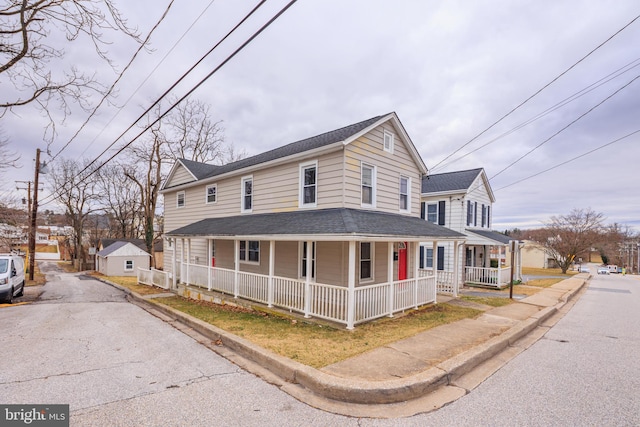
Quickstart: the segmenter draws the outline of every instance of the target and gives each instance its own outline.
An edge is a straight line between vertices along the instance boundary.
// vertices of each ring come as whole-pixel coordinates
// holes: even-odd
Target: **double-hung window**
[[[369,242],[360,242],[360,281],[368,281],[373,279],[373,273],[372,269],[373,265],[373,243]]]
[[[399,207],[400,211],[404,211],[405,212],[410,211],[410,178],[402,176],[400,177],[399,194]]]
[[[317,207],[317,173],[318,169],[317,162],[300,165],[300,198],[299,202],[301,207]]]
[[[362,164],[361,171],[361,202],[362,206],[371,207],[375,207],[375,168],[372,166],[366,164]]]
[[[134,269],[134,261],[132,260],[125,260],[124,267],[124,271],[133,271]]]
[[[239,241],[239,259],[241,262],[260,263],[260,241]]]
[[[427,207],[427,221],[433,223],[437,223],[438,221],[438,204],[434,203],[435,204],[428,204]]]
[[[241,203],[241,212],[251,212],[253,203],[253,176],[242,177],[241,184],[241,192],[242,196]]]
[[[185,206],[186,202],[186,198],[184,190],[177,193],[177,195],[176,204],[177,208],[181,208]]]
[[[218,185],[214,184],[212,185],[208,185],[206,188],[206,203],[208,204],[212,203],[216,203],[217,199],[217,186]]]

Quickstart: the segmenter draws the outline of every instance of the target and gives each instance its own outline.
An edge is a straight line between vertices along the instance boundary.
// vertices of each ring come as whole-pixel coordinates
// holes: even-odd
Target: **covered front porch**
[[[465,246],[465,275],[464,279],[465,284],[490,287],[501,288],[508,286],[512,280],[517,281],[522,280],[520,243],[503,234],[488,230],[466,229],[467,239]]]
[[[419,242],[428,237],[447,241],[459,246],[464,236],[442,227],[430,225],[418,218],[345,209],[328,210],[254,215],[229,218],[211,218],[167,233],[165,237],[171,241],[173,249],[171,257],[172,287],[182,283],[277,307],[345,325],[349,329],[360,323],[436,302],[437,275],[426,276],[419,273]],[[250,217],[252,225],[245,222]]]

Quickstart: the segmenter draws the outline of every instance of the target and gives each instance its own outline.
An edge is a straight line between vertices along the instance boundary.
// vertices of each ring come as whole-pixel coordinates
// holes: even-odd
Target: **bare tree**
[[[80,38],[88,38],[94,48],[96,55],[114,68],[107,48],[112,41],[107,38],[107,33],[119,33],[141,44],[139,36],[120,13],[112,0],[6,0],[0,8],[0,76],[13,86],[13,90],[4,89],[0,98],[0,117],[11,109],[34,103],[48,118],[55,134],[55,123],[49,103],[56,102],[55,111],[65,116],[70,113],[72,103],[86,110],[90,109],[89,98],[92,93],[107,94],[107,89],[97,81],[94,74],[81,72],[73,65],[57,73],[51,65],[65,59],[65,51],[63,47]]]
[[[153,241],[161,235],[162,221],[157,216],[159,205],[159,193],[162,182],[166,179],[170,166],[179,158],[201,162],[219,164],[240,159],[245,154],[235,152],[232,146],[224,141],[224,134],[220,121],[212,121],[210,106],[198,101],[186,100],[163,119],[152,126],[146,139],[128,149],[130,166],[125,168],[125,176],[137,186],[141,194],[144,234],[144,238],[149,253],[153,255]]]
[[[140,188],[136,185],[123,185],[123,180],[128,169],[123,165],[117,164],[108,164],[99,169],[97,174],[99,201],[103,207],[103,211],[109,219],[110,237],[127,239],[138,238],[142,235],[141,224],[138,220],[141,216],[142,205]],[[134,172],[129,170],[130,173]]]
[[[0,175],[7,169],[13,167],[19,167],[18,162],[20,158],[20,155],[9,147],[9,141],[6,137],[2,129],[0,127]]]
[[[548,256],[552,258],[565,274],[574,261],[577,255],[589,251],[599,242],[603,225],[603,215],[590,209],[574,209],[567,215],[552,217],[550,222],[544,228],[532,233],[532,238],[542,245]]]
[[[81,264],[85,259],[85,253],[83,245],[83,237],[85,223],[89,215],[97,210],[96,174],[91,174],[92,169],[88,169],[81,173],[88,161],[82,163],[73,160],[61,159],[57,165],[50,170],[50,183],[52,187],[52,193],[57,201],[65,208],[65,213],[73,229],[73,234],[70,244],[71,259],[78,260]]]

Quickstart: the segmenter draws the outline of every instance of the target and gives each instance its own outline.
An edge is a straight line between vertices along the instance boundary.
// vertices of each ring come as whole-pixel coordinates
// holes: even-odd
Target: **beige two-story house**
[[[491,230],[494,201],[495,197],[483,167],[475,169],[428,175],[423,177],[421,191],[421,217],[428,222],[444,226],[466,235],[465,245],[459,249],[446,242],[441,242],[436,245],[429,243],[422,243],[420,262],[420,268],[439,271],[439,289],[450,289],[453,283],[460,285],[464,283],[496,287],[507,285],[510,279],[510,262],[511,240],[508,236]],[[516,271],[514,280],[521,280],[520,245],[518,241],[514,246]],[[461,273],[461,278],[452,278],[454,271]],[[462,257],[455,253],[456,249],[463,251]],[[457,261],[464,264],[453,265]]]
[[[427,172],[425,164],[395,113],[390,113],[299,141],[232,163],[220,166],[177,159],[162,190],[165,201],[165,229],[164,268],[171,273],[175,287],[197,286],[322,318],[342,323],[351,328],[358,323],[435,301],[435,278],[419,274],[420,242],[446,242],[457,248],[465,240],[464,234],[420,219],[422,178]]]

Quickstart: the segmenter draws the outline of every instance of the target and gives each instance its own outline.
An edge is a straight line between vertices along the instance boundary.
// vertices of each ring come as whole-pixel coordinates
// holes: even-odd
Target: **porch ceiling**
[[[334,209],[306,210],[279,213],[251,214],[218,218],[207,218],[164,234],[168,237],[175,237],[262,238],[277,240],[303,240],[306,236],[314,240],[399,240],[414,241],[437,240],[465,240],[465,235],[416,217],[372,211],[341,208]]]
[[[469,229],[465,229],[467,236],[466,244],[469,245],[502,246],[508,245],[512,238],[503,234],[488,230]]]

